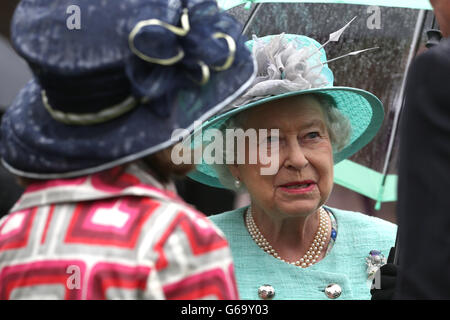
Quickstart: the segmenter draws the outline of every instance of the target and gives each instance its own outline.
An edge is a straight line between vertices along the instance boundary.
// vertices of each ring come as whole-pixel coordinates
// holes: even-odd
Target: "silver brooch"
[[[381,252],[382,251],[376,250],[371,250],[368,257],[366,257],[367,272],[368,276],[368,280],[371,282],[375,277],[376,272],[380,269],[379,268],[387,263],[387,260]]]

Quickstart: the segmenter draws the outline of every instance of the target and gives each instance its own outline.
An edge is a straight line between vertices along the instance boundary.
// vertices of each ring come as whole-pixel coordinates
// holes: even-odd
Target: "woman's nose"
[[[297,139],[294,140],[296,141],[291,141],[287,144],[286,148],[287,156],[285,162],[285,166],[289,168],[293,168],[299,170],[305,167],[309,162],[305,155],[304,151],[300,145],[299,144]]]

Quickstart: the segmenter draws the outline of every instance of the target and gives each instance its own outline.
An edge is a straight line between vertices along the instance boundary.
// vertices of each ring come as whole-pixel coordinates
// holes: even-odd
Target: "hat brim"
[[[2,136],[1,143],[2,163],[11,173],[24,177],[36,179],[46,179],[69,178],[95,173],[145,157],[177,143],[179,139],[193,131],[195,121],[204,121],[219,112],[247,90],[255,77],[256,67],[253,59],[244,58],[227,70],[212,74],[209,82],[196,91],[188,90],[174,92],[173,106],[159,106],[171,108],[169,118],[163,118],[153,111],[151,105],[140,105],[118,118],[101,124],[88,126],[72,126],[61,123],[52,118],[44,106],[41,95],[41,87],[36,79],[32,79],[21,91],[3,117],[1,130]],[[174,131],[182,128],[181,134],[174,139]]]
[[[214,128],[218,129],[229,119],[237,114],[254,107],[273,101],[289,97],[317,93],[321,93],[330,96],[334,99],[337,108],[349,119],[352,129],[351,137],[347,145],[340,151],[333,154],[334,165],[351,156],[361,149],[371,141],[377,133],[381,126],[384,118],[384,110],[382,102],[373,94],[364,90],[348,87],[326,87],[292,92],[264,98],[234,109],[214,117],[207,122],[192,135],[194,136],[206,130]],[[203,162],[196,166],[196,170],[188,174],[190,178],[204,184],[218,188],[226,188],[220,181],[214,168]]]

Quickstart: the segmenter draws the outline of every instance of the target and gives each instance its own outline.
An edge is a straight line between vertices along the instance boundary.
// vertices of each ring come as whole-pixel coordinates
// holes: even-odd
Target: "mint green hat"
[[[258,65],[258,75],[249,90],[231,106],[222,113],[208,120],[191,135],[191,140],[200,133],[210,129],[220,129],[232,117],[243,111],[253,108],[268,102],[289,97],[315,93],[327,95],[333,99],[335,105],[343,115],[349,119],[351,126],[351,136],[346,146],[338,152],[333,154],[335,164],[351,156],[368,144],[374,137],[380,128],[384,118],[384,110],[382,102],[372,93],[357,88],[333,86],[334,78],[332,71],[328,68],[326,54],[322,46],[315,40],[302,35],[282,34],[266,36],[261,38],[255,37],[245,44],[252,50]],[[220,181],[216,170],[202,159],[202,163],[196,165],[196,170],[192,171],[188,176],[196,181],[213,187],[226,188]]]

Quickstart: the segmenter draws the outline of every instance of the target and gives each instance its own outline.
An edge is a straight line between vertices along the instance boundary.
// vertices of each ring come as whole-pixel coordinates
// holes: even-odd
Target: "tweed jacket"
[[[209,217],[224,233],[229,242],[234,262],[239,294],[241,299],[260,299],[258,295],[258,288],[263,285],[271,285],[275,291],[274,299],[299,300],[315,300],[328,299],[324,291],[329,284],[338,284],[342,290],[342,295],[337,299],[371,299],[370,288],[371,283],[368,279],[366,260],[371,250],[379,250],[387,257],[391,247],[395,246],[396,230],[396,225],[386,221],[359,213],[341,210],[327,207],[333,214],[337,222],[338,231],[336,240],[331,250],[322,260],[310,267],[304,269],[281,261],[263,251],[252,239],[244,224],[244,214],[247,207]]]
[[[223,235],[207,218],[187,205],[165,186],[161,184],[147,171],[135,163],[88,176],[72,179],[44,181],[31,184],[9,214],[0,220],[0,299],[198,299],[202,298],[221,299],[237,299],[237,294],[230,251]]]

